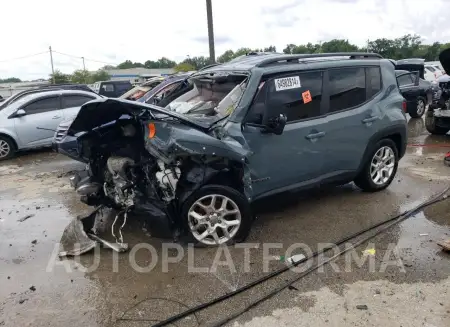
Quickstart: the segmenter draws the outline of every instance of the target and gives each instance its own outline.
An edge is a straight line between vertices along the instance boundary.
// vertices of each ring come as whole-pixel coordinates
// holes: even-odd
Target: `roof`
[[[251,70],[256,67],[261,68],[276,67],[284,64],[298,64],[299,62],[312,63],[319,61],[324,62],[346,61],[350,59],[354,60],[383,59],[380,55],[372,53],[351,52],[345,53],[331,53],[309,54],[285,54],[264,52],[262,53],[253,53],[236,58],[229,62],[208,67],[199,71],[198,74],[212,73],[218,71],[231,71],[242,72]]]

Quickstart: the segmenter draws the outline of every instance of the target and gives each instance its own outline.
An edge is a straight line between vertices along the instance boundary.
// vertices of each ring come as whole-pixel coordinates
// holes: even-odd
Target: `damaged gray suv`
[[[243,241],[250,231],[253,221],[252,202],[275,194],[330,184],[344,184],[352,181],[364,191],[378,191],[386,188],[392,181],[396,173],[399,159],[404,155],[406,147],[406,103],[399,91],[393,64],[375,53],[346,53],[303,55],[264,54],[248,55],[232,62],[206,68],[192,75],[176,87],[155,106],[117,99],[100,99],[85,104],[61,141],[60,147],[77,141],[76,155],[89,164],[90,176],[79,182],[77,191],[87,205],[112,207],[123,221],[114,225],[119,226],[132,214],[144,216],[150,223],[160,218],[168,222],[174,235],[186,235],[191,242],[208,246]],[[93,224],[86,219],[83,224],[88,233]]]

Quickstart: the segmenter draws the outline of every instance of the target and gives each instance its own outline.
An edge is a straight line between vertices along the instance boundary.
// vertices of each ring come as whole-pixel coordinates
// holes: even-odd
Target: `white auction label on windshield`
[[[301,85],[299,76],[292,76],[294,77],[289,77],[277,79],[274,80],[275,84],[276,91],[281,91],[290,89],[301,88]]]

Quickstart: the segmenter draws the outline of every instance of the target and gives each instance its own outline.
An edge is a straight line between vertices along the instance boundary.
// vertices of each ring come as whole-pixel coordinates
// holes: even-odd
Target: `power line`
[[[43,54],[45,54],[49,52],[50,51],[46,51],[38,53],[25,56],[13,58],[10,59],[0,60],[0,62],[5,62],[12,61],[16,60],[23,59],[36,56]]]
[[[70,57],[78,59],[83,59],[89,61],[100,63],[106,64],[109,65],[118,65],[116,64],[107,62],[96,60],[90,59],[85,57],[72,55],[70,54],[64,53],[57,51],[53,50],[53,53],[56,53]]]

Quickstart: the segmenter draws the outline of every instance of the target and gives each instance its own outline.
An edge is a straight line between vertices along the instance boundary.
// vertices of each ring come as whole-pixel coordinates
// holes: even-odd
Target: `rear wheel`
[[[398,165],[398,151],[394,142],[389,139],[383,139],[376,144],[367,161],[363,169],[355,180],[355,184],[364,191],[373,192],[382,190],[389,186],[395,176]]]
[[[415,106],[411,106],[409,112],[408,112],[412,118],[418,118],[422,117],[425,112],[426,108],[426,103],[424,98],[422,97],[418,97],[416,101],[416,105]]]
[[[0,136],[0,161],[3,160],[9,159],[13,157],[15,153],[15,145],[11,138],[4,136]]]
[[[427,111],[425,119],[425,126],[428,132],[435,135],[445,135],[449,130],[449,129],[436,126],[436,120],[434,116],[434,112],[432,111]]]
[[[245,196],[238,191],[227,186],[217,185],[207,185],[192,194],[184,204],[181,211],[181,217],[190,242],[194,242],[197,246],[217,246],[223,244],[231,244],[244,241],[250,230],[252,222],[252,217],[250,205]]]

